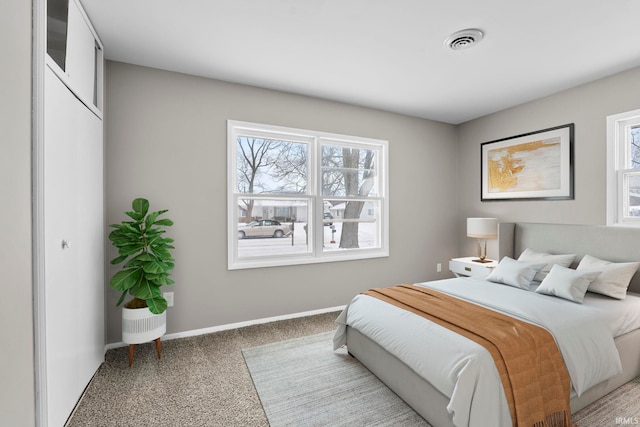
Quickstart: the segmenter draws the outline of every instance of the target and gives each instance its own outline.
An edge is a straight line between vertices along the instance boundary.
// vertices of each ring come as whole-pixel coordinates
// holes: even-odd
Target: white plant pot
[[[152,341],[162,336],[166,333],[166,311],[160,314],[154,314],[147,308],[130,309],[122,307],[122,341],[127,344],[138,344]]]

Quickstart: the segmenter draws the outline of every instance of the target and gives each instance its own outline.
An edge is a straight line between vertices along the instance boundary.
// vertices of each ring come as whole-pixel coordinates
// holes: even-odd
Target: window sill
[[[321,257],[303,256],[293,258],[289,257],[280,259],[275,258],[263,259],[257,259],[229,262],[228,266],[228,270],[237,270],[259,268],[276,267],[336,262],[369,259],[381,258],[390,256],[388,252],[376,249],[377,250],[353,250],[353,253],[345,254],[341,251],[339,256],[328,254]]]

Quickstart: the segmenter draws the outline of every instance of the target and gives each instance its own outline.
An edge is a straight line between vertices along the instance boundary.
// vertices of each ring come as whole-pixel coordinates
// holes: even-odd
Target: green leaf
[[[124,222],[123,221],[122,226],[123,231],[128,231],[132,233],[134,234],[132,235],[139,235],[141,234],[141,230],[134,224],[129,222]]]
[[[173,283],[173,282],[170,278],[169,280],[168,274],[159,274],[155,275],[147,275],[148,280],[155,284],[155,285],[160,286],[169,285]]]
[[[135,259],[139,261],[155,261],[156,258],[150,254],[146,252],[144,252],[139,255],[138,255],[133,259]]]
[[[149,232],[147,234],[147,244],[150,246],[154,246],[158,244],[157,242],[160,240],[160,236],[157,233]]]
[[[138,223],[142,221],[144,217],[144,215],[139,212],[133,211],[126,211],[125,214],[133,219]]]
[[[165,264],[156,260],[153,261],[147,262],[146,262],[143,267],[145,273],[156,274],[163,273],[167,271],[169,267]]]
[[[143,275],[138,282],[131,288],[129,292],[136,297],[145,300],[162,296],[161,291],[159,286],[154,285],[147,280]]]
[[[149,201],[143,198],[136,198],[132,203],[132,207],[135,212],[142,214],[142,217],[146,216],[147,213],[149,209]]]
[[[155,314],[160,314],[166,310],[168,306],[166,299],[165,299],[161,296],[156,298],[146,300],[147,305],[150,311]]]
[[[111,260],[110,264],[111,263],[113,265],[118,264],[126,259],[127,259],[128,256],[127,255],[123,255]]]
[[[143,262],[141,261],[137,261],[132,259],[125,264],[124,263],[123,268],[142,268],[143,264]]]
[[[154,222],[160,214],[160,212],[154,212],[150,214],[149,214],[145,220],[145,225],[147,229],[147,230],[152,226]]]
[[[134,257],[124,266],[125,268],[133,266],[142,266],[146,263],[148,262],[155,261],[156,257],[146,252],[144,252]]]
[[[171,258],[171,254],[169,250],[164,247],[160,247],[156,246],[157,247],[152,247],[150,248],[154,255],[163,261],[168,259]]]
[[[118,248],[129,245],[139,244],[139,240],[137,239],[133,239],[126,237],[119,237],[117,238],[112,240],[112,244],[117,248]]]
[[[125,291],[127,290],[123,291],[116,305],[116,306],[120,306],[124,300],[128,292],[129,291]]]
[[[173,242],[173,239],[158,236],[158,238],[154,239],[153,245],[158,246],[163,246],[168,247],[171,245],[169,244]]]
[[[128,256],[133,255],[139,252],[144,248],[141,244],[136,244],[134,245],[129,245],[123,246],[119,248],[119,254],[122,256]]]
[[[137,268],[135,269],[128,269],[117,272],[110,280],[110,284],[114,289],[123,291],[132,288],[140,279],[144,270]]]
[[[173,221],[169,219],[160,219],[154,223],[154,225],[163,226],[169,226],[173,225]]]
[[[108,237],[111,241],[116,241],[124,239],[127,237],[125,232],[122,230],[118,229],[111,232]]]

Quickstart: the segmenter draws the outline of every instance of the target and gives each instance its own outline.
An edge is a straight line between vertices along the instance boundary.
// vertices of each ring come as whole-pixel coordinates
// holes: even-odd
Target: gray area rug
[[[348,355],[344,349],[332,351],[333,331],[241,350],[271,427],[298,426],[430,426],[422,418],[355,359]],[[638,424],[640,419],[640,378],[636,378],[573,415],[572,424],[577,427],[599,427]]]
[[[271,427],[296,426],[430,426],[421,417],[354,358],[343,349],[336,352],[332,350],[332,332],[320,334],[241,350]]]

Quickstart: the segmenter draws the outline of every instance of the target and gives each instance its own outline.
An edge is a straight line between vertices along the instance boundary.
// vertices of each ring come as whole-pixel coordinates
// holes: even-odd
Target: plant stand
[[[122,312],[122,337],[124,343],[129,345],[129,367],[132,367],[135,349],[136,344],[144,343],[151,341],[155,341],[158,359],[161,358],[162,347],[160,337],[164,335],[166,331],[166,311],[160,314],[154,314],[150,312],[148,308],[129,309],[123,307]]]
[[[138,344],[129,344],[129,367],[132,367],[134,357],[135,347]],[[161,358],[162,346],[160,338],[156,338],[155,340],[157,356],[159,360]]]

